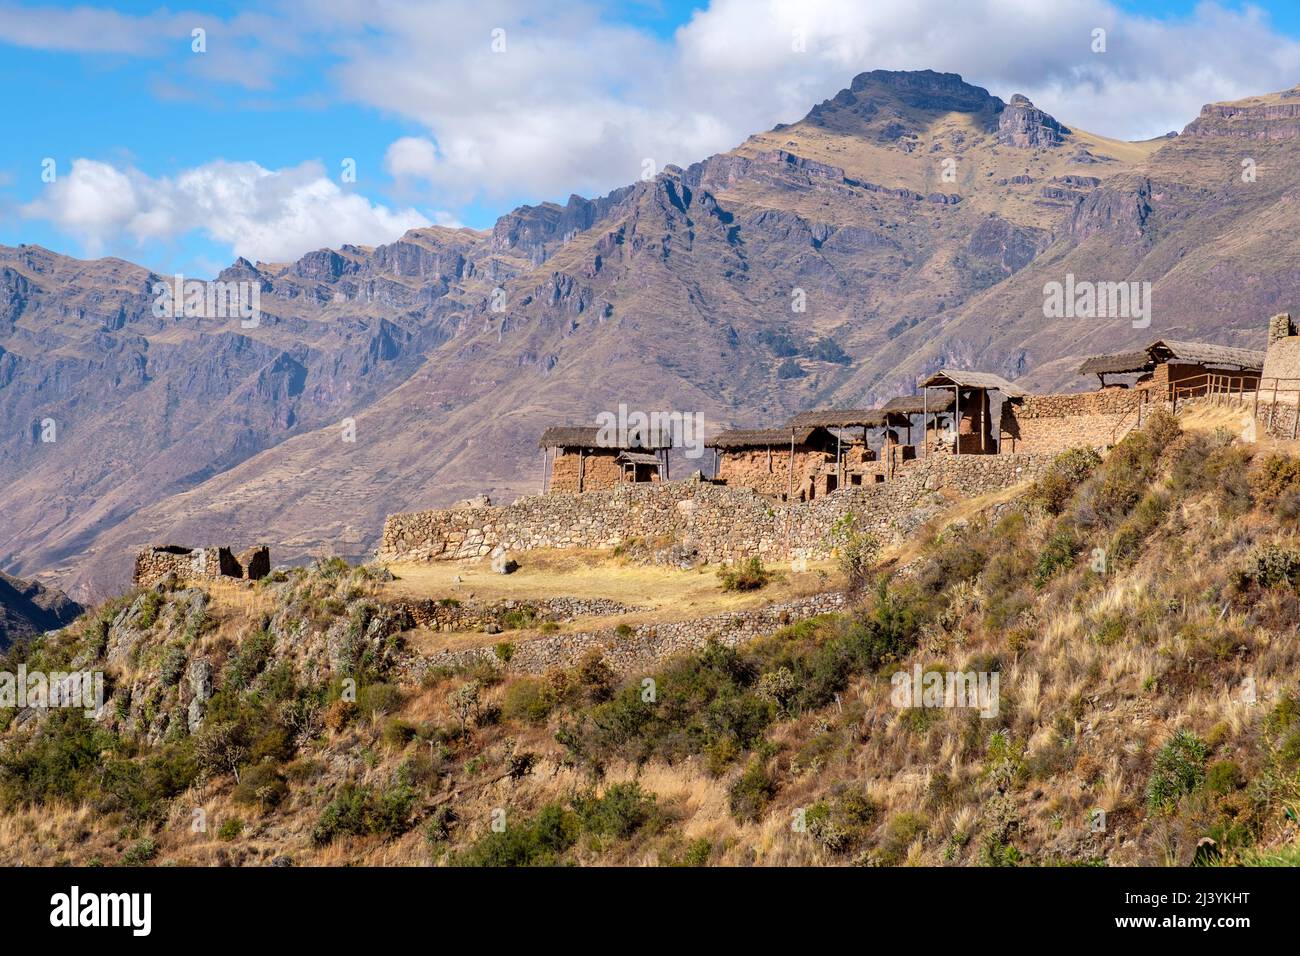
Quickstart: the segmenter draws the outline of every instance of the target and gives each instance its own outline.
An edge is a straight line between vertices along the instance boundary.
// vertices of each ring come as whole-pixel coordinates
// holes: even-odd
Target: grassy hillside
[[[0,748],[0,845],[13,863],[525,865],[561,863],[639,865],[1098,865],[1295,862],[1300,801],[1300,546],[1300,461],[1238,442],[1228,430],[1183,432],[1172,417],[1156,417],[1106,458],[1071,451],[1028,493],[946,526],[934,525],[863,577],[852,611],[798,623],[736,650],[715,645],[622,681],[596,656],[531,678],[509,670],[512,634],[502,635],[499,665],[430,673],[413,683],[406,624],[384,604],[385,574],[332,561],[245,589],[163,586],[124,597],[61,633],[10,652],[3,669],[105,668],[111,685],[107,719],[94,724],[75,710],[30,720],[6,710]],[[892,674],[920,669],[997,675],[996,716],[969,708],[896,705]],[[193,733],[189,730],[196,662],[209,662],[213,692]]]

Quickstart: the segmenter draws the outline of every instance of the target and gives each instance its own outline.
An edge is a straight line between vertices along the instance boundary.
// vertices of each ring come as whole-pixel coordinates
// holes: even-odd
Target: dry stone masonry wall
[[[178,579],[212,579],[227,577],[255,580],[265,576],[270,570],[269,549],[265,546],[254,546],[235,556],[229,547],[191,548],[173,545],[156,545],[137,552],[132,579],[133,586],[147,586],[173,573]]]
[[[1104,450],[1118,438],[1117,431],[1127,422],[1136,422],[1136,410],[1143,397],[1141,390],[1109,388],[1100,391],[1070,394],[1034,395],[1004,403],[1002,415],[1002,440],[1006,449],[1025,454],[1054,455],[1073,447],[1087,446]]]
[[[508,625],[512,614],[524,620],[564,622],[583,617],[622,615],[645,609],[627,605],[610,599],[560,597],[488,602],[460,601],[452,599],[430,599],[390,602],[389,607],[399,615],[406,614],[416,626],[439,631],[475,631],[494,625],[501,627]]]
[[[707,561],[721,561],[756,555],[771,559],[827,556],[832,525],[851,511],[861,527],[887,543],[899,540],[944,502],[943,490],[969,498],[1041,476],[1051,456],[1017,455],[939,456],[907,463],[889,483],[846,489],[808,503],[780,503],[753,491],[697,481],[627,484],[597,494],[528,496],[508,506],[393,514],[387,518],[376,557],[379,562],[484,558],[497,546],[519,552],[544,548],[610,548],[633,539],[681,541]]]
[[[845,605],[843,592],[827,592],[760,608],[674,622],[637,625],[621,634],[614,628],[538,637],[515,645],[506,665],[493,646],[446,650],[406,661],[410,677],[417,680],[431,669],[467,667],[483,661],[507,667],[511,671],[538,674],[556,667],[570,666],[588,652],[598,650],[613,670],[623,676],[681,653],[704,647],[712,639],[730,647],[774,632],[785,625],[817,615],[834,612]]]

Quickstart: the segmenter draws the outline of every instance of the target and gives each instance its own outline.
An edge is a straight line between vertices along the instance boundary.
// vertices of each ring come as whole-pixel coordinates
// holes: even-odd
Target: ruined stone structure
[[[949,496],[972,497],[1039,477],[1049,463],[1049,456],[1009,455],[941,456],[906,462],[893,480],[859,488],[846,488],[809,502],[780,502],[754,491],[699,481],[623,484],[604,492],[526,497],[506,507],[430,511],[389,515],[376,556],[379,562],[484,558],[498,545],[515,553],[544,548],[610,548],[634,538],[674,540],[692,548],[706,561],[723,561],[757,554],[770,559],[828,556],[831,527],[851,511],[862,528],[888,543],[899,540],[923,521],[949,506]]]
[[[1300,436],[1300,336],[1290,313],[1280,313],[1270,318],[1268,326],[1268,345],[1258,392],[1258,399],[1254,404],[1256,420],[1266,433],[1274,437],[1293,439]]]
[[[1105,389],[1107,375],[1138,375],[1131,387],[1148,391],[1147,400],[1161,402],[1205,395],[1227,390],[1241,393],[1255,390],[1264,366],[1265,352],[1219,345],[1166,339],[1153,342],[1143,350],[1090,357],[1079,367],[1079,374],[1096,374]]]
[[[995,374],[944,368],[922,380],[920,384],[923,389],[946,390],[950,392],[957,424],[955,437],[943,440],[930,447],[938,453],[951,452],[956,455],[996,454],[999,450],[993,423],[990,392],[997,391],[1006,399],[1022,397],[1027,394],[1024,390]]]
[[[747,488],[779,499],[810,500],[827,492],[827,467],[835,462],[837,438],[823,427],[803,426],[784,429],[732,429],[721,432],[705,445],[715,450],[715,478],[730,487]],[[829,491],[835,488],[833,476]]]
[[[1050,395],[1027,395],[1009,400],[1002,406],[1000,446],[1007,453],[1054,455],[1072,447],[1090,447],[1103,450],[1116,443],[1130,425],[1137,426],[1146,396],[1139,390],[1109,387],[1100,391]]]
[[[671,446],[666,437],[655,434],[630,433],[622,435],[605,435],[599,427],[575,426],[560,426],[546,429],[538,443],[543,451],[544,477],[542,491],[552,493],[578,493],[605,490],[624,483],[660,481],[661,466],[666,477],[668,459],[656,457]],[[548,455],[552,455],[548,469],[546,464]]]
[[[251,580],[259,579],[270,572],[269,547],[262,545],[254,546],[235,556],[229,547],[210,547],[194,549],[175,545],[154,545],[137,553],[132,578],[133,586],[147,586],[173,573],[180,579],[215,579],[224,577]]]

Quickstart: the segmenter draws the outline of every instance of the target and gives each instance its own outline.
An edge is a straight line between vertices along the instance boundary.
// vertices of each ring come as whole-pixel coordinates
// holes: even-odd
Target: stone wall
[[[797,444],[794,449],[793,480],[791,484],[790,448],[722,449],[717,477],[733,487],[752,489],[766,495],[784,498],[792,487],[795,496],[807,497],[815,478],[834,458],[821,451]]]
[[[638,625],[621,635],[613,628],[541,637],[514,644],[508,665],[500,661],[494,645],[443,651],[407,660],[405,667],[411,680],[417,680],[430,669],[466,667],[479,662],[491,662],[515,672],[540,674],[552,668],[573,665],[591,650],[599,650],[607,663],[622,676],[655,664],[677,654],[701,648],[712,638],[729,647],[772,633],[786,625],[802,619],[839,610],[846,602],[842,592],[828,592],[760,608],[680,621]]]
[[[618,449],[600,449],[595,451],[585,450],[581,454],[575,449],[556,454],[552,464],[550,481],[547,491],[559,494],[596,491],[614,487],[622,481],[622,470],[616,461]]]
[[[506,627],[512,614],[538,621],[568,622],[580,617],[621,615],[645,609],[627,605],[610,599],[560,597],[488,602],[462,601],[445,599],[399,600],[386,603],[395,614],[407,616],[417,626],[438,631],[481,631],[490,625]]]
[[[1279,391],[1300,387],[1300,336],[1296,336],[1296,330],[1289,313],[1282,313],[1269,319],[1268,347],[1263,371],[1263,390],[1268,391],[1274,387],[1272,380],[1291,380],[1278,383]],[[1293,392],[1289,394],[1278,394],[1279,402],[1295,396]]]
[[[194,549],[175,545],[155,545],[138,552],[135,560],[132,583],[137,586],[147,586],[173,573],[180,579],[214,579],[224,577],[255,580],[264,576],[270,571],[269,549],[265,546],[252,547],[235,556],[229,547],[210,547]]]
[[[770,559],[827,556],[829,530],[845,513],[853,512],[863,528],[886,542],[896,542],[948,502],[941,489],[961,497],[972,497],[1038,477],[1050,461],[1050,456],[1010,455],[938,456],[904,463],[894,478],[882,484],[842,489],[811,502],[780,503],[753,491],[696,481],[625,484],[596,494],[528,496],[509,506],[389,514],[375,558],[381,562],[483,558],[499,545],[514,553],[543,548],[609,548],[634,538],[678,541],[695,548],[706,561],[725,561],[757,554]]]
[[[1142,389],[1107,388],[1100,391],[1049,395],[1031,395],[1004,403],[1002,415],[1002,449],[1027,454],[1055,455],[1069,448],[1083,446],[1104,449],[1113,443],[1118,427],[1127,422],[1136,422],[1136,409],[1143,397]]]

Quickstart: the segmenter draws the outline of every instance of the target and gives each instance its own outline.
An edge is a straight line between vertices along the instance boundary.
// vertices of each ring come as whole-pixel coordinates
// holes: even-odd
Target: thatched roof
[[[946,392],[935,392],[925,396],[921,395],[911,396],[899,396],[891,399],[883,405],[881,410],[888,415],[905,415],[941,412],[945,412],[953,406],[954,396]]]
[[[659,466],[662,464],[659,458],[652,454],[640,452],[624,451],[617,456],[616,461],[621,464],[627,464]]]
[[[825,430],[814,426],[806,427],[765,429],[730,429],[722,431],[712,439],[705,442],[705,447],[725,449],[749,448],[775,446],[789,446],[793,440],[795,445],[807,444],[817,432]],[[832,437],[827,433],[826,438]]]
[[[539,441],[539,447],[581,448],[588,449],[607,448],[612,449],[637,448],[651,451],[671,447],[670,437],[661,433],[648,432],[644,435],[634,432],[624,435],[613,434],[613,440],[605,440],[604,429],[596,426],[551,426],[544,431]]]
[[[951,387],[956,386],[1000,391],[1008,397],[1022,397],[1027,394],[1023,389],[995,374],[990,373],[944,368],[918,383],[923,387]]]
[[[1143,350],[1093,356],[1085,360],[1078,369],[1079,374],[1119,374],[1151,371],[1158,363],[1182,362],[1241,370],[1262,371],[1266,352],[1205,343],[1166,339],[1153,342]]]
[[[1120,374],[1150,371],[1154,364],[1150,355],[1146,350],[1091,356],[1080,365],[1078,373],[1082,375],[1097,374]]]
[[[1262,371],[1266,353],[1261,351],[1204,343],[1169,340],[1159,340],[1149,345],[1147,351],[1155,361],[1180,361],[1204,365],[1226,366],[1244,370]]]
[[[801,412],[792,417],[789,423],[789,427],[825,427],[829,428],[876,427],[884,423],[884,415],[880,409],[844,409],[840,410],[813,410]]]

